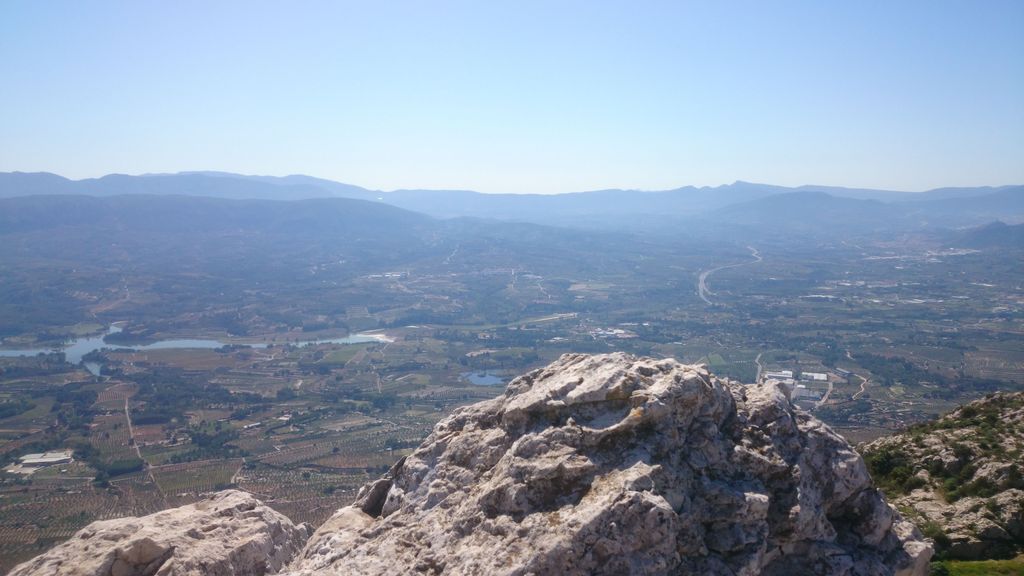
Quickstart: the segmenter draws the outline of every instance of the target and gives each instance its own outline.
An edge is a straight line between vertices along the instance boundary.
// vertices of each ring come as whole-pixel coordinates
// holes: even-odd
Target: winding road
[[[855,373],[851,375],[858,377],[857,378],[861,379],[861,382],[859,391],[852,395],[852,399],[856,400],[866,392],[867,386],[870,381],[870,378],[866,378],[858,374]],[[851,354],[849,350],[847,350],[845,355],[850,361],[855,361]]]
[[[856,400],[857,399],[866,392],[867,385],[870,381],[870,379],[864,377],[857,374],[853,374],[862,380],[859,391],[852,396],[852,399]]]
[[[746,246],[751,253],[751,255],[754,259],[750,261],[737,263],[721,266],[703,271],[700,273],[697,287],[700,298],[708,305],[714,304],[707,296],[715,294],[707,287],[707,279],[714,273],[721,270],[731,268],[757,263],[763,260],[757,249],[751,246]]]

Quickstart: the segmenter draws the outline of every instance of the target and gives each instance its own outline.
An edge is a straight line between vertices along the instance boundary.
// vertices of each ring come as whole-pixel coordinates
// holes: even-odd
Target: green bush
[[[951,540],[946,534],[940,525],[931,521],[919,525],[921,531],[924,536],[933,540],[935,544],[936,556],[940,558],[944,557],[951,544]]]
[[[915,475],[908,478],[903,482],[902,489],[904,493],[908,493],[916,489],[921,488],[927,485],[927,481],[923,478]]]
[[[912,490],[924,486],[928,483],[922,478],[915,476],[915,468],[910,456],[897,447],[893,446],[887,446],[865,456],[865,462],[876,484],[886,492],[894,494],[899,493],[908,493]]]

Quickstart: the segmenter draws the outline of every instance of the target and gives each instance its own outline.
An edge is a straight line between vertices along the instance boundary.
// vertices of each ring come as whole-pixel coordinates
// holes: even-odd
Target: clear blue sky
[[[490,192],[552,192],[614,187],[652,189],[727,183],[737,179],[787,185],[807,183],[917,190],[941,186],[1024,183],[1024,1],[966,1],[648,2],[640,1],[290,2],[105,2],[5,0],[0,8],[0,171],[52,171],[75,179],[106,174],[214,170],[277,175],[303,173],[381,189],[406,187],[467,188]]]

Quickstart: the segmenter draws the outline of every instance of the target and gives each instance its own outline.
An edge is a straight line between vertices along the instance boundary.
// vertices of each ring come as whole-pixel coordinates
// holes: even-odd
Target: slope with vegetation
[[[919,524],[924,533],[934,540],[939,556],[955,559],[1009,558],[1024,551],[1024,393],[997,393],[964,406],[936,420],[911,427],[905,433],[877,440],[863,447],[862,452],[875,480],[902,511]]]

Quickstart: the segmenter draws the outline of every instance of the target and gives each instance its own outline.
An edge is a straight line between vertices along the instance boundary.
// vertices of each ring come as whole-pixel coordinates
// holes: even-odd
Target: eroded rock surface
[[[437,425],[425,442],[384,477],[362,489],[354,505],[341,509],[307,540],[308,526],[298,526],[246,493],[225,490],[199,503],[143,517],[95,522],[58,547],[14,569],[13,575],[261,575],[281,570],[293,576],[415,574],[475,575],[626,574],[924,576],[932,550],[915,528],[890,507],[872,485],[863,461],[842,438],[806,413],[795,410],[781,387],[771,384],[748,387],[715,378],[702,367],[617,354],[599,356],[567,355],[549,366],[515,379],[500,397],[458,410]]]
[[[880,439],[861,448],[877,479],[893,498],[893,502],[934,538],[938,549],[951,558],[970,560],[1013,557],[1024,552],[1024,393],[998,393],[965,405],[933,421],[915,426],[904,433]]]
[[[70,540],[13,569],[8,576],[256,576],[276,572],[296,555],[308,538],[309,530],[307,525],[297,525],[243,491],[229,490],[214,494],[197,503],[137,518],[133,517],[95,522],[76,533]]]
[[[932,550],[912,525],[888,505],[872,485],[863,461],[840,436],[804,412],[797,411],[777,385],[741,386],[711,376],[703,367],[610,353],[602,356],[566,355],[549,366],[515,379],[501,397],[460,409],[438,424],[424,443],[383,478],[364,487],[354,505],[342,509],[316,532],[289,569],[291,575],[356,574],[542,575],[546,574],[925,575]]]

